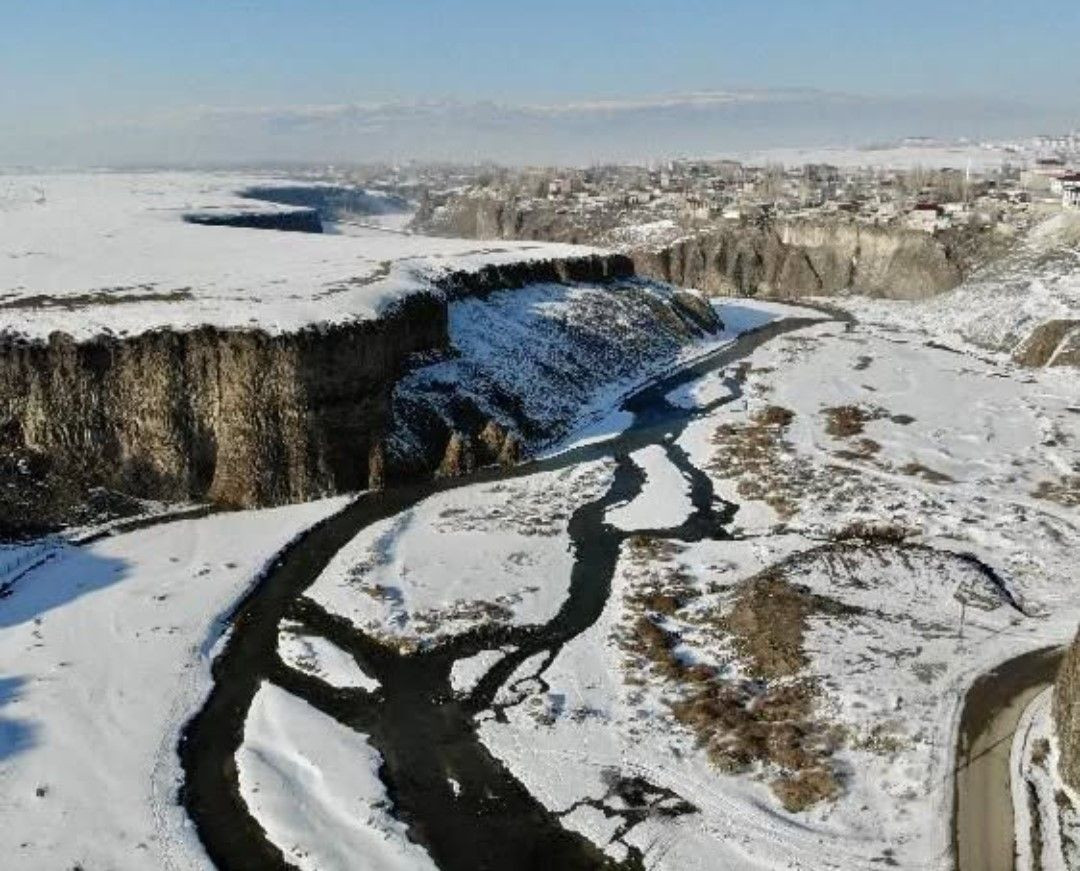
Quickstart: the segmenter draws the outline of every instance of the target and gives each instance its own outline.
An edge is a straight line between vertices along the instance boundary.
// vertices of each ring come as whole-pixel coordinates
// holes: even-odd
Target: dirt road
[[[967,694],[961,719],[955,780],[954,843],[959,871],[1015,871],[1015,838],[1009,764],[1013,736],[1024,709],[1054,679],[1063,651],[1060,647],[1033,651],[1009,661],[978,679]]]

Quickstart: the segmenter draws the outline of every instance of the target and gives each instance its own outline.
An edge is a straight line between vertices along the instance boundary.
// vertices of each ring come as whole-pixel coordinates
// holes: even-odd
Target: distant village
[[[582,168],[522,168],[421,165],[373,168],[348,173],[352,180],[394,190],[415,200],[429,213],[464,195],[513,203],[519,211],[539,210],[606,231],[610,240],[617,241],[619,233],[675,232],[721,221],[760,222],[783,219],[831,219],[883,226],[902,226],[928,234],[953,228],[994,229],[1005,235],[1018,234],[1046,216],[1063,209],[1080,210],[1080,136],[1079,132],[1060,136],[1040,136],[1022,143],[994,145],[1001,162],[992,168],[984,159],[976,167],[932,168],[916,165],[893,169],[872,165],[874,154],[867,152],[867,166],[839,166],[821,162],[795,166],[772,163],[753,164],[730,160],[672,160],[652,165],[599,165]]]

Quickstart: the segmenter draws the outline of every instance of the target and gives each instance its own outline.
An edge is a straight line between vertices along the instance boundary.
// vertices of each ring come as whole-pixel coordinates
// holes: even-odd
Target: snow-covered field
[[[85,547],[63,546],[45,564],[20,578],[0,604],[0,855],[0,865],[12,871],[51,869],[203,869],[208,865],[176,796],[181,772],[176,746],[182,724],[197,710],[210,686],[209,664],[221,644],[225,618],[275,553],[304,529],[342,507],[346,500],[336,499],[285,508],[217,515],[197,520],[183,520],[101,540]]]
[[[483,264],[575,255],[590,250],[568,245],[505,242],[497,246],[465,240],[440,239],[380,231],[377,220],[371,227],[347,226],[337,233],[307,234],[186,223],[183,216],[197,213],[282,212],[290,209],[242,198],[237,193],[252,186],[297,184],[287,179],[207,173],[100,173],[43,175],[0,175],[0,331],[41,339],[58,330],[82,339],[102,333],[124,336],[160,327],[193,328],[206,324],[231,328],[261,328],[270,332],[290,331],[314,324],[373,318],[402,296],[425,288],[433,277],[446,270],[473,269]]]
[[[689,497],[689,483],[667,457],[662,447],[653,444],[631,454],[631,458],[644,474],[645,481],[642,493],[632,500],[608,511],[607,522],[623,530],[650,529],[661,529],[679,526],[690,515],[693,507]]]
[[[278,654],[285,665],[315,677],[335,688],[359,688],[370,692],[379,688],[379,682],[364,672],[352,657],[325,638],[303,632],[302,627],[286,620],[279,629]]]
[[[362,735],[349,729],[271,683],[263,683],[252,703],[237,761],[241,795],[266,831],[269,840],[281,849],[287,860],[303,871],[349,871],[360,866],[381,871],[427,871],[436,867],[421,848],[408,840],[405,825],[391,817],[386,790],[378,774],[380,757]]]
[[[611,464],[595,463],[498,483],[473,486],[434,495],[395,517],[369,526],[341,550],[306,595],[331,612],[341,614],[373,636],[406,648],[431,644],[480,624],[542,624],[555,615],[565,598],[573,562],[566,525],[574,508],[600,495],[610,482]]]
[[[578,809],[564,819],[620,856],[636,845],[653,868],[862,868],[884,863],[911,868],[950,868],[949,834],[955,731],[964,689],[980,672],[1013,655],[1071,638],[1080,613],[1073,591],[1078,523],[1074,508],[1057,500],[1045,484],[1077,472],[1080,430],[1075,379],[1061,372],[1027,370],[926,346],[927,336],[892,325],[851,328],[831,322],[780,338],[754,354],[743,401],[691,424],[680,441],[699,468],[709,469],[721,496],[744,504],[735,521],[741,540],[676,546],[673,551],[625,546],[613,595],[601,621],[567,646],[534,686],[537,694],[481,725],[485,742],[553,810]],[[748,642],[745,615],[737,606],[749,580],[765,572],[808,598],[796,666],[752,693],[763,710],[780,690],[809,686],[813,701],[796,726],[815,738],[802,746],[810,758],[794,759],[773,726],[744,712],[745,680],[763,680],[747,647],[765,640],[782,648],[792,627],[779,624],[779,602],[769,599]],[[691,802],[698,812],[672,817],[657,813],[610,843],[619,816],[580,802],[606,800],[612,771],[638,776]],[[639,617],[650,613],[671,645],[669,653],[641,652]],[[764,742],[753,763],[734,765],[731,734]],[[648,487],[638,499],[643,517],[668,511],[672,496]],[[824,783],[810,782],[811,803],[797,812],[803,767],[832,774]],[[998,571],[1000,583],[980,569],[969,553]],[[710,733],[706,713],[724,725]],[[681,390],[683,400],[712,390]]]

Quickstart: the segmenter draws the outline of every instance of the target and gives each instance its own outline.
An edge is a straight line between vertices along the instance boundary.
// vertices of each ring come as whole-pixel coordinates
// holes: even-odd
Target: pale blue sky
[[[175,116],[200,109],[263,110],[332,105],[452,100],[518,106],[602,99],[634,99],[701,91],[804,88],[870,98],[880,106],[900,100],[914,127],[966,123],[975,135],[1033,123],[1047,126],[1080,121],[1080,2],[1045,0],[1033,7],[1015,0],[859,0],[666,0],[662,2],[433,0],[261,0],[254,2],[179,0],[0,0],[0,107],[5,127],[0,160],[43,154],[50,159],[148,159],[177,133]],[[738,122],[740,136],[755,124],[764,145],[773,128],[786,145],[806,127],[779,122],[772,116]],[[203,125],[182,152],[197,160],[200,148],[230,148],[218,117],[208,132]],[[396,126],[392,149],[409,150],[404,128]],[[290,125],[289,148],[302,158],[304,145]],[[866,135],[882,135],[886,109]],[[118,133],[120,121],[140,124],[138,132]],[[562,135],[562,128],[549,126],[532,137]],[[348,140],[338,121],[336,148]],[[264,142],[258,156],[272,155],[273,145]],[[316,159],[320,136],[309,138]],[[484,140],[469,140],[480,156]]]

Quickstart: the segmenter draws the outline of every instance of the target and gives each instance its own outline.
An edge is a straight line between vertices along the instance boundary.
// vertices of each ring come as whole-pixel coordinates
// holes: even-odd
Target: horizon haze
[[[769,4],[678,2],[625,8],[610,2],[525,4],[517,8],[475,0],[448,11],[429,1],[404,5],[274,2],[214,4],[100,0],[83,4],[46,0],[7,9],[0,39],[0,114],[16,121],[0,145],[0,166],[167,165],[422,160],[575,163],[722,154],[751,149],[866,145],[914,136],[942,138],[1011,138],[1080,126],[1080,61],[1061,50],[1060,37],[1080,24],[1080,8],[1054,0],[1034,14],[1004,2],[914,3],[888,10],[842,0],[806,5],[783,0]]]

